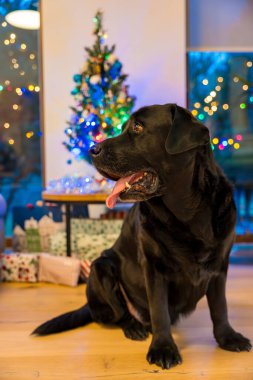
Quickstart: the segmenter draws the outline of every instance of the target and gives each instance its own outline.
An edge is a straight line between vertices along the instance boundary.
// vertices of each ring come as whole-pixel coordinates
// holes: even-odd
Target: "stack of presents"
[[[105,220],[84,218],[71,220],[71,245],[72,257],[66,257],[66,240],[65,223],[53,221],[52,216],[45,215],[38,221],[33,218],[24,221],[23,229],[21,225],[16,225],[13,232],[13,253],[0,253],[0,281],[34,282],[38,281],[56,283],[65,285],[76,286],[81,279],[86,280],[89,274],[90,263],[99,256],[103,250],[111,247],[119,235],[123,221],[122,219]]]

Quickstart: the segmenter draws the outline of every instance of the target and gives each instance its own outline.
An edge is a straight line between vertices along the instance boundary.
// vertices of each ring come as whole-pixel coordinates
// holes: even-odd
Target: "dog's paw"
[[[147,355],[147,359],[150,364],[155,364],[159,366],[163,369],[168,369],[174,366],[182,363],[182,359],[177,347],[174,342],[173,343],[167,344],[161,346],[155,347],[157,346],[151,346]]]
[[[238,352],[245,351],[250,351],[252,347],[250,340],[245,337],[241,334],[233,330],[231,330],[231,331],[217,337],[217,341],[220,347],[225,350]]]
[[[142,341],[148,338],[149,333],[141,323],[134,319],[132,319],[130,320],[122,326],[123,331],[126,337],[133,340],[137,340]]]

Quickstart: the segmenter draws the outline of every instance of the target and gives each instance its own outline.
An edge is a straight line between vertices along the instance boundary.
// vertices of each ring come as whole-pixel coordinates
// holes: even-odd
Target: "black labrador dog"
[[[213,324],[214,335],[220,347],[232,351],[249,351],[251,347],[250,341],[231,327],[228,318],[225,289],[230,249],[233,244],[235,232],[236,212],[231,185],[215,162],[210,144],[209,132],[207,128],[196,120],[188,110],[174,104],[147,106],[135,112],[125,124],[121,135],[104,141],[91,148],[90,153],[97,170],[106,177],[117,181],[113,191],[107,200],[107,205],[112,208],[117,199],[128,202],[137,202],[131,209],[125,220],[120,236],[111,249],[104,251],[98,259],[93,262],[87,286],[87,304],[78,310],[67,313],[43,324],[33,332],[42,335],[59,332],[81,326],[93,321],[104,324],[117,325],[121,327],[126,337],[136,340],[143,340],[152,332],[152,340],[147,356],[148,362],[166,368],[181,363],[181,356],[171,334],[171,327],[179,318],[192,312],[201,298],[206,294]]]

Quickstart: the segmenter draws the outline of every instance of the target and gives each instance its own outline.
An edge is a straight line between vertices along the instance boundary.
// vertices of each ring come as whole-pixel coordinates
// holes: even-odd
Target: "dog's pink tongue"
[[[130,182],[131,180],[135,175],[136,174],[132,174],[132,175],[127,176],[119,179],[116,183],[111,193],[107,198],[106,200],[106,204],[108,208],[113,208],[115,205],[119,196],[120,192],[124,190],[126,186],[126,182]]]

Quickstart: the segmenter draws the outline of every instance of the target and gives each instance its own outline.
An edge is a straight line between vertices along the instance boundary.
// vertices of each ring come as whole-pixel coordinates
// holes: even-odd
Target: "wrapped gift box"
[[[38,278],[38,255],[35,253],[23,254],[25,253],[19,254],[14,253],[10,254],[0,254],[0,280],[3,281],[26,282],[37,282]]]
[[[73,286],[77,285],[80,273],[80,262],[78,259],[67,257],[58,257],[48,254],[40,254],[39,265],[39,281],[59,284]]]

